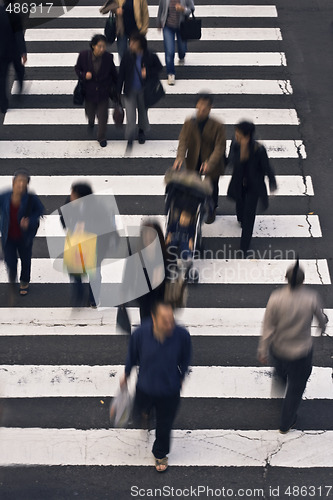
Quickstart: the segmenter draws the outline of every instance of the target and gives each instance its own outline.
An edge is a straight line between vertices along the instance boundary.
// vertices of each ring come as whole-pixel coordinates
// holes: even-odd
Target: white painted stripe
[[[87,125],[87,120],[83,108],[58,109],[52,108],[27,108],[25,109],[9,109],[5,116],[4,125]],[[252,121],[257,125],[298,125],[299,121],[296,110],[292,109],[265,109],[223,108],[221,109],[214,109],[210,116],[223,122],[228,125],[232,125],[242,120],[248,120]],[[189,108],[151,108],[148,113],[150,124],[166,124],[179,125],[183,123],[186,118],[194,115],[193,109]],[[126,112],[124,121],[126,124]]]
[[[117,196],[133,195],[137,196],[150,194],[156,196],[163,196],[165,192],[164,176],[146,175],[138,175],[132,176],[128,175],[120,176],[92,176],[32,176],[30,184],[30,188],[35,191],[41,196],[46,196],[59,195],[67,196],[73,182],[82,181],[90,182],[94,192],[102,194],[106,189],[109,194],[111,188],[113,194]],[[287,175],[277,175],[276,177],[278,188],[273,196],[304,196],[305,194],[303,178],[301,176]],[[229,183],[231,179],[231,175],[223,175],[219,181],[219,191],[221,196],[226,196]],[[12,176],[0,176],[0,184],[2,188],[10,186],[12,181]],[[314,196],[311,176],[306,176],[307,196]]]
[[[0,365],[0,398],[71,397],[107,397],[114,396],[118,390],[120,378],[124,371],[124,365],[97,365],[93,366],[81,365]],[[273,367],[194,366],[183,384],[182,397],[189,398],[247,398],[256,399],[281,398],[283,395],[275,389],[275,381],[272,388],[272,379]],[[304,399],[333,399],[333,387],[331,379],[332,368],[327,367],[314,367],[304,394]],[[134,391],[136,380],[136,369],[133,369],[129,383],[130,391]]]
[[[277,11],[274,5],[261,6],[261,5],[200,5],[195,7],[195,15],[202,18],[209,17],[238,17],[251,18],[255,17],[264,18],[277,18]],[[69,8],[65,14],[63,7],[52,7],[52,15],[56,14],[64,18],[100,18],[99,6],[76,6],[73,8]],[[157,18],[158,6],[148,6],[150,18]],[[56,8],[60,10],[55,11]]]
[[[281,32],[279,28],[202,28],[202,34],[201,41],[253,41],[282,40]],[[63,41],[89,41],[93,35],[100,33],[104,33],[104,27],[100,28],[95,28],[58,28],[54,29],[48,28],[44,28],[30,29],[26,31],[25,38],[27,42],[38,41],[60,42]],[[163,33],[156,28],[149,28],[147,35],[147,41],[154,41],[163,40]]]
[[[105,148],[100,148],[98,141],[65,141],[61,140],[57,141],[17,141],[0,141],[0,157],[8,159],[35,158],[119,158],[126,156],[127,141],[115,141],[111,143]],[[133,148],[130,154],[131,158],[167,158],[174,159],[177,153],[178,141],[169,141],[149,141],[142,145],[134,143]],[[306,158],[305,148],[301,140],[267,140],[261,141],[266,147],[268,155],[272,158],[299,158],[299,153],[302,159]],[[227,152],[231,142],[227,141]]]
[[[268,95],[283,95],[292,93],[292,88],[289,80],[255,80],[251,79],[201,80],[178,80],[176,86],[168,86],[166,80],[161,80],[167,95],[190,94],[196,94],[204,89],[208,89],[215,94],[237,94]],[[77,83],[77,80],[26,80],[23,89],[23,94],[28,95],[71,95]],[[13,83],[12,94],[18,94],[18,89],[17,82]]]
[[[209,466],[214,467],[275,467],[304,468],[321,467],[325,468],[333,466],[333,431],[318,430],[304,431],[293,430],[286,435],[281,435],[275,430],[244,431],[227,429],[195,430],[173,430],[172,435],[172,450],[169,457],[169,465],[183,467]],[[140,466],[153,467],[154,463],[151,451],[155,436],[155,431],[147,431],[139,429],[92,429],[86,430],[72,429],[4,428],[0,429],[0,466],[22,465],[53,466],[61,465],[76,466]],[[222,496],[222,486],[215,490],[218,496]],[[134,485],[133,493],[138,492],[138,487]],[[327,495],[328,489],[323,486],[322,489]],[[201,486],[207,491],[208,486]],[[200,497],[204,493],[201,489]]]
[[[220,258],[200,260],[195,258],[194,265],[200,276],[200,284],[284,284],[286,270],[295,260],[279,259],[284,253],[267,249],[267,256],[272,255],[276,258],[262,260],[240,259],[226,259]],[[62,260],[34,258],[32,262],[31,283],[69,283],[68,273],[63,273],[57,270],[62,268]],[[331,284],[327,259],[309,260],[300,261],[305,273],[305,283],[310,284]],[[121,283],[125,260],[104,259],[102,267],[102,279],[104,283]],[[5,268],[1,265],[0,272],[0,283],[7,283],[7,274]],[[225,250],[222,248],[215,252],[216,256],[225,256]]]
[[[117,308],[100,308],[96,310],[89,308],[23,308],[2,308],[0,320],[0,336],[15,336],[58,335],[72,336],[83,335],[128,335],[121,331],[117,331],[116,324]],[[180,310],[176,310],[175,315],[177,322],[188,328],[192,336],[230,336],[235,337],[260,336],[265,309],[261,308],[187,308]],[[131,306],[128,311],[133,328],[140,324],[139,309]],[[333,309],[324,309],[330,321],[326,330],[329,335],[333,335],[333,326],[330,322],[333,318]],[[320,336],[320,331],[317,327],[317,321],[313,320],[312,336]]]
[[[257,215],[253,233],[254,238],[260,237],[269,238],[298,238],[321,237],[322,235],[318,215]],[[214,225],[203,225],[203,237],[226,238],[238,238],[241,234],[241,229],[237,221],[236,216],[217,216]],[[128,236],[139,236],[142,221],[152,218],[160,223],[162,227],[165,227],[166,221],[166,217],[162,215],[123,215],[115,217],[119,228],[127,227]],[[59,217],[55,215],[53,216],[48,216],[42,221],[38,233],[38,237],[63,236],[64,234]]]
[[[224,52],[204,53],[190,53],[186,54],[186,66],[275,66],[287,66],[285,54],[281,52],[234,52],[228,53]],[[30,53],[26,67],[71,67],[75,65],[77,60],[78,53]],[[163,52],[156,53],[160,59],[164,63],[165,56]],[[118,60],[118,55],[113,53],[116,61]]]

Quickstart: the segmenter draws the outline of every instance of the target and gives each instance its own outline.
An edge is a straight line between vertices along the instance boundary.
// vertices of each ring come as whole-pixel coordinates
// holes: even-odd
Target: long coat
[[[265,147],[256,142],[254,146],[254,150],[247,163],[247,168],[248,190],[257,194],[263,209],[268,209],[268,196],[265,181],[265,176],[267,176],[269,180],[270,189],[276,189],[276,182],[274,170],[270,164]],[[227,196],[236,201],[240,199],[242,195],[242,189],[244,176],[243,167],[240,161],[240,145],[235,141],[233,141],[230,150],[228,160],[233,166],[233,174],[228,189]]]
[[[136,71],[135,67],[136,61],[136,55],[128,49],[122,58],[119,70],[119,75],[117,89],[120,95],[124,86],[124,93],[127,97],[131,92],[133,86],[134,72]],[[161,63],[158,57],[155,53],[151,52],[147,49],[142,55],[141,66],[146,68],[146,81],[147,81],[155,77],[160,73],[163,68]]]
[[[133,0],[134,17],[138,29],[141,34],[146,35],[149,25],[149,17],[147,0]],[[115,13],[118,7],[122,7],[126,0],[111,0],[106,2],[100,10],[101,14],[105,14],[111,11]],[[116,34],[123,37],[124,31],[124,27],[123,16],[116,15]]]
[[[201,135],[196,119],[192,118],[185,121],[179,136],[179,143],[177,153],[177,160],[184,161],[186,155],[186,169],[195,171],[198,165],[199,155],[201,155],[201,162],[207,162],[208,170],[207,175],[212,179],[216,179],[224,173],[224,159],[226,143],[225,128],[223,124],[214,119],[209,117]]]
[[[108,99],[112,86],[117,86],[117,71],[113,61],[113,55],[105,51],[102,56],[102,60],[100,69],[97,74],[94,71],[92,59],[92,50],[86,50],[81,52],[80,51],[75,69],[78,77],[83,79],[85,88],[85,97],[87,101],[97,103]],[[87,72],[92,72],[92,80],[86,80],[85,76]]]

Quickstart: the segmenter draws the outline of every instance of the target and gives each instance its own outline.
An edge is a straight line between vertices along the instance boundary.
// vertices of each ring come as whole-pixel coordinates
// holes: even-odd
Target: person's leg
[[[0,59],[0,110],[2,113],[6,113],[9,104],[7,94],[7,78],[9,67],[10,61],[6,59]]]
[[[32,252],[33,241],[27,245],[24,241],[20,241],[17,246],[19,255],[21,262],[21,266],[20,283],[27,286],[30,281]]]
[[[256,209],[258,201],[258,197],[255,193],[247,192],[245,196],[243,212],[242,223],[242,230],[240,246],[241,250],[246,253],[248,250],[250,245],[256,214]]]
[[[128,41],[127,36],[125,35],[121,36],[118,36],[117,39],[117,48],[120,60],[122,59],[127,49]]]
[[[137,101],[136,92],[133,91],[130,95],[126,96],[125,97],[126,120],[125,138],[129,141],[133,141],[136,135],[136,107]]]
[[[139,142],[144,144],[145,140],[145,136],[149,131],[150,127],[148,117],[148,111],[145,106],[144,98],[144,94],[143,90],[142,90],[137,93],[137,102],[138,116],[139,138]]]
[[[297,417],[297,411],[301,402],[305,387],[312,370],[312,350],[307,356],[301,359],[293,361],[289,361],[288,365],[288,375],[287,390],[282,408],[280,424],[280,431],[287,432],[295,422]]]
[[[178,55],[180,60],[182,60],[185,58],[187,50],[187,42],[183,40],[182,39],[180,33],[180,29],[176,30],[177,40]]]
[[[219,186],[219,177],[215,178],[211,178],[210,176],[205,176],[208,177],[210,179],[213,189],[212,195],[213,205],[215,209],[218,207]]]
[[[104,141],[106,141],[106,134],[108,118],[108,100],[106,100],[98,103],[97,107],[97,111],[98,127],[97,139],[100,143]]]
[[[22,63],[21,56],[16,50],[13,59],[13,63],[16,75],[16,77],[19,83],[19,90],[22,91],[23,82],[25,73],[25,67]]]
[[[175,51],[175,30],[167,26],[163,27],[163,35],[165,55],[166,69],[168,75],[172,74],[173,76],[175,73],[174,61]]]
[[[154,398],[154,404],[156,411],[156,438],[153,445],[152,451],[155,457],[155,458],[162,459],[170,452],[170,440],[172,427],[180,401],[180,396],[178,395],[168,397],[159,397]]]
[[[81,275],[77,274],[70,274],[71,281],[73,282],[73,287],[72,298],[71,302],[73,307],[82,307],[83,303],[84,289]]]
[[[136,391],[134,403],[133,408],[133,420],[135,425],[145,428],[148,428],[149,424],[149,419],[153,404],[152,397],[148,395],[142,391],[136,386]]]
[[[85,100],[85,113],[88,119],[88,123],[90,127],[93,127],[94,125],[97,107],[97,105],[93,102]]]
[[[3,248],[4,261],[5,261],[7,268],[8,275],[9,281],[10,283],[14,283],[16,281],[17,273],[17,242],[13,241],[14,240],[7,239],[7,241]]]

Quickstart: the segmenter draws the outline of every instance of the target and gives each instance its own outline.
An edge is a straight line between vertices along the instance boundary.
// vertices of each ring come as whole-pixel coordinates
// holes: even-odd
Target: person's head
[[[97,34],[92,37],[90,44],[90,46],[95,56],[99,57],[103,55],[103,54],[106,50],[106,43],[107,41],[105,36],[100,34]]]
[[[236,141],[240,144],[249,144],[253,143],[254,139],[255,125],[251,122],[247,121],[243,121],[238,123],[235,127],[235,137]]]
[[[25,193],[27,191],[28,185],[30,181],[30,176],[28,171],[24,169],[19,169],[14,173],[12,185],[13,187],[13,193],[17,195],[21,195]]]
[[[175,324],[173,308],[171,304],[167,302],[163,301],[157,301],[152,304],[151,312],[154,332],[158,334],[160,337],[164,338],[168,336],[171,336],[174,329]]]
[[[196,113],[197,119],[198,121],[202,121],[208,118],[209,115],[213,104],[213,96],[209,93],[200,93],[197,95],[196,102]]]
[[[147,41],[144,35],[139,32],[135,32],[130,36],[129,43],[129,47],[132,52],[136,54],[142,53],[146,51],[147,49]]]
[[[71,187],[70,201],[72,201],[76,200],[85,196],[91,195],[93,193],[90,185],[86,183],[73,183]]]
[[[191,222],[192,216],[190,212],[186,210],[183,210],[180,215],[179,222],[181,226],[189,226]]]
[[[290,267],[287,271],[286,276],[290,288],[294,289],[299,286],[303,284],[305,277],[305,276],[303,269],[299,267],[299,262],[298,258],[295,264],[295,265]]]

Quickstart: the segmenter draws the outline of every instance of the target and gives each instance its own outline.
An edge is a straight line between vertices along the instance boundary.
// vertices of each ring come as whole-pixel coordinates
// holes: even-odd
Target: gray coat
[[[159,5],[157,17],[158,21],[158,26],[164,28],[168,15],[170,0],[159,0]],[[193,11],[195,10],[195,8],[193,0],[179,0],[179,2],[185,9],[184,13],[180,13],[180,22],[182,22],[185,18],[185,17],[190,15],[192,10]]]

